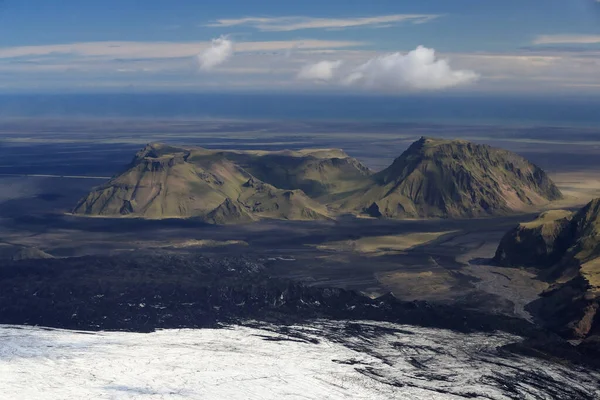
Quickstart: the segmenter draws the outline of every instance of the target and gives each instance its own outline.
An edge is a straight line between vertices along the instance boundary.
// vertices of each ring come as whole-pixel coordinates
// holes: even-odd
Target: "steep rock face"
[[[496,261],[505,266],[522,266],[535,267],[540,270],[540,276],[550,281],[553,285],[540,298],[529,305],[529,310],[548,327],[569,338],[580,339],[588,339],[588,343],[600,343],[600,339],[594,338],[600,334],[600,199],[596,199],[571,216],[569,212],[554,211],[553,218],[543,214],[538,220],[520,226],[506,234],[501,243],[496,254]]]
[[[553,285],[551,289],[543,293],[542,297],[529,305],[528,309],[548,328],[570,339],[581,339],[600,334],[598,327],[599,321],[598,310],[599,306],[597,296],[592,293],[590,283],[581,275],[565,282]]]
[[[454,218],[484,216],[525,210],[529,207],[542,205],[562,197],[560,191],[542,170],[521,157],[511,152],[464,141],[422,138],[411,146],[389,167],[373,176],[370,185],[341,202],[341,208],[359,210],[375,217],[398,218],[450,217]]]
[[[575,258],[583,264],[600,257],[600,199],[595,199],[582,208],[574,217],[571,227],[571,236],[576,240],[575,244],[569,251],[569,255]]]

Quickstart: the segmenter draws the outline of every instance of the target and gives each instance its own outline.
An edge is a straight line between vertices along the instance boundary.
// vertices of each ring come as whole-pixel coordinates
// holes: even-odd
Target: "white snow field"
[[[274,326],[192,330],[165,330],[147,334],[114,332],[90,333],[17,326],[0,326],[0,398],[8,400],[101,399],[342,399],[427,399],[600,399],[600,373],[505,353],[497,348],[518,338],[505,334],[462,334],[449,331],[371,322],[354,323],[319,321],[309,326],[296,326],[283,333]]]

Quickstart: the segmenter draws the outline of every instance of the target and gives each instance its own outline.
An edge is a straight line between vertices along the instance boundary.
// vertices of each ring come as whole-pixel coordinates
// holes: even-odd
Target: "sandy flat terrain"
[[[383,236],[366,237],[354,240],[331,242],[326,243],[316,246],[319,250],[342,251],[349,251],[371,256],[378,256],[392,254],[408,250],[417,246],[425,244],[437,239],[440,237],[453,232],[416,232],[404,234]]]
[[[588,171],[554,173],[550,175],[551,179],[556,183],[565,196],[565,199],[552,204],[553,208],[580,206],[585,204],[591,200],[600,197],[600,170],[592,170]]]

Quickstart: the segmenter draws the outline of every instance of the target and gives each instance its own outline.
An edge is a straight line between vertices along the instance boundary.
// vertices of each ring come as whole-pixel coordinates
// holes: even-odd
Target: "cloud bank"
[[[334,78],[335,73],[338,68],[342,65],[342,61],[322,61],[317,63],[309,65],[304,66],[300,71],[297,76],[298,79],[303,80],[328,81]]]
[[[162,59],[186,57],[198,57],[199,48],[203,53],[215,44],[207,41],[191,42],[149,42],[115,41],[101,41],[99,42],[82,42],[66,44],[58,44],[6,47],[0,47],[0,60],[5,59],[24,57],[37,57],[41,56],[56,57],[66,56],[73,57],[90,57],[117,58],[121,60],[146,58],[151,59]],[[308,40],[293,40],[242,42],[235,43],[235,52],[253,52],[288,51],[292,49],[303,50],[327,50],[340,49],[364,46],[364,42],[354,41],[306,39]]]
[[[212,40],[210,47],[201,52],[198,56],[198,60],[200,64],[200,68],[207,71],[211,70],[215,67],[224,63],[234,54],[234,46],[232,41],[224,37],[220,37]]]
[[[335,79],[340,83],[346,86],[388,92],[439,90],[472,83],[479,79],[479,74],[469,70],[453,70],[447,60],[437,59],[434,50],[420,46],[407,54],[395,53],[375,57],[348,71],[338,73],[341,62],[324,61],[304,67],[297,76],[301,79],[324,80],[331,80]]]
[[[209,27],[221,27],[248,26],[263,31],[273,32],[290,31],[309,29],[344,29],[356,27],[386,27],[395,25],[406,22],[417,24],[426,23],[439,17],[439,15],[429,14],[396,14],[382,16],[355,18],[318,18],[297,16],[268,18],[264,17],[250,17],[235,19],[220,19],[213,23],[205,25]]]
[[[535,38],[533,42],[534,45],[557,44],[596,44],[600,43],[600,35],[589,35],[567,34],[559,34],[557,35],[540,35]]]
[[[294,40],[234,42],[235,53],[226,63],[204,73],[211,79],[199,79],[193,72],[199,69],[198,54],[212,47],[211,41],[182,42],[85,42],[34,46],[0,47],[0,87],[16,91],[84,88],[146,88],[156,90],[198,90],[202,89],[253,90],[330,90],[348,89],[375,92],[399,93],[420,90],[421,85],[388,82],[402,82],[402,76],[407,76],[405,69],[389,67],[390,71],[402,71],[400,78],[390,72],[382,73],[384,64],[398,65],[397,57],[368,48],[369,43],[361,42],[298,39]],[[484,93],[561,93],[565,91],[580,93],[586,90],[590,93],[600,93],[600,70],[599,66],[600,50],[588,49],[583,50],[540,47],[513,52],[491,53],[454,53],[446,55],[452,60],[447,63],[451,83],[471,82],[472,72],[457,80],[453,73],[474,70],[483,76],[477,85],[469,86],[466,90]],[[334,63],[339,60],[342,64],[333,68],[316,68],[311,78],[298,79],[300,71],[324,60]],[[435,79],[436,87],[448,85],[448,79]],[[332,70],[331,76],[319,71]],[[387,76],[389,80],[383,80],[379,75]]]

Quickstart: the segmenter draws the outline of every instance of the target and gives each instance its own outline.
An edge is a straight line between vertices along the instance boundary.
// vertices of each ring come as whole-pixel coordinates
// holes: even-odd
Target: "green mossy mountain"
[[[520,156],[508,151],[461,140],[443,140],[423,137],[412,145],[386,169],[372,176],[368,185],[340,203],[342,209],[360,211],[374,217],[399,218],[460,218],[502,214],[523,211],[531,207],[539,206],[562,197],[561,192],[541,169]]]
[[[383,218],[460,218],[520,212],[561,198],[561,193],[542,170],[514,153],[464,141],[420,138],[387,169],[375,174],[355,159],[338,149],[311,149],[296,151],[256,151],[210,150],[197,147],[177,147],[161,144],[150,144],[138,153],[126,171],[94,190],[77,204],[73,212],[80,215],[116,217],[127,216],[150,218],[184,218],[197,217],[216,224],[251,222],[265,218],[300,220],[326,219],[341,213],[360,214]]]
[[[297,220],[313,220],[330,218],[326,205],[306,195],[305,190],[316,198],[333,196],[339,191],[345,190],[372,173],[366,167],[339,150],[306,150],[297,152],[221,151],[190,147],[176,147],[160,144],[150,144],[137,154],[125,172],[115,177],[105,184],[95,189],[78,203],[72,212],[76,214],[113,217],[130,216],[149,218],[182,218],[199,217],[209,222],[221,224],[249,222],[265,218]]]
[[[569,338],[587,340],[600,344],[600,199],[595,199],[577,212],[563,211],[559,210],[543,214],[536,220],[520,225],[506,234],[496,252],[495,261],[502,266],[521,267],[533,267],[539,269],[539,276],[552,284],[540,299],[528,305],[529,310],[548,327]]]

